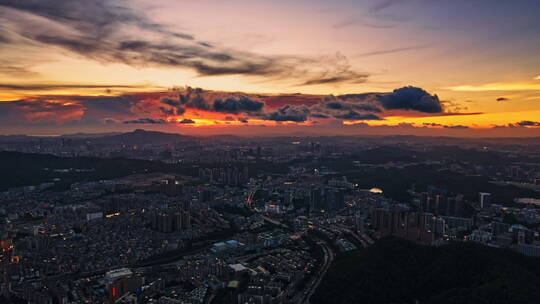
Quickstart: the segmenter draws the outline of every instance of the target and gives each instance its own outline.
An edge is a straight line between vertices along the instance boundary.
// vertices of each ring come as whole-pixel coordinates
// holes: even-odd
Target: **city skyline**
[[[438,2],[414,0],[354,1],[256,1],[196,1],[37,1],[8,1],[0,3],[0,16],[5,20],[0,27],[0,134],[54,135],[76,133],[127,132],[138,128],[193,135],[231,134],[248,136],[271,135],[404,135],[473,137],[540,136],[540,63],[536,54],[540,41],[534,33],[540,24],[538,2],[466,1]]]

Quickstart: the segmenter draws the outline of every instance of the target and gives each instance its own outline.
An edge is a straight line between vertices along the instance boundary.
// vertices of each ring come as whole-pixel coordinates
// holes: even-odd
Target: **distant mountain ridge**
[[[84,133],[65,134],[56,136],[46,136],[17,134],[13,135],[0,135],[0,143],[4,143],[8,142],[19,143],[41,140],[56,139],[68,139],[74,141],[80,140],[83,141],[90,140],[97,143],[108,143],[121,142],[127,144],[136,144],[143,143],[147,144],[168,142],[169,143],[204,140],[216,140],[231,141],[243,139],[258,138],[256,139],[288,138],[292,139],[307,138],[314,140],[337,139],[341,138],[362,139],[385,139],[386,141],[407,142],[424,142],[443,145],[452,144],[464,144],[477,143],[496,144],[533,146],[540,145],[540,137],[525,137],[521,138],[517,137],[499,138],[462,138],[456,137],[434,136],[394,135],[349,135],[323,136],[315,134],[294,133],[286,136],[282,135],[258,137],[260,136],[240,136],[227,134],[207,136],[196,136],[139,129],[130,132]]]
[[[96,134],[84,133],[68,134],[57,136],[38,136],[16,135],[0,135],[0,143],[8,143],[6,142],[20,143],[43,140],[47,141],[52,140],[70,140],[74,142],[81,141],[90,141],[97,144],[108,144],[121,143],[129,145],[171,143],[197,140],[197,137],[184,135],[176,133],[169,133],[154,131],[149,131],[141,129],[137,129],[131,132],[122,133],[118,132],[104,133],[94,133]]]
[[[102,137],[118,135],[123,134],[122,132],[109,132],[107,133],[83,133],[65,134],[61,135],[58,137],[67,138],[91,138]]]

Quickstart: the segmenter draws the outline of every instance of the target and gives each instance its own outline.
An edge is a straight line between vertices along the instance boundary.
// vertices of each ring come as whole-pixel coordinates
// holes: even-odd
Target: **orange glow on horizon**
[[[477,85],[465,85],[449,87],[448,89],[455,91],[474,92],[497,91],[540,91],[540,81],[534,82],[526,82],[492,83]],[[540,75],[532,79],[536,80],[540,80]]]
[[[384,118],[384,120],[356,121],[344,121],[344,125],[352,125],[360,123],[366,123],[371,126],[397,126],[404,123],[411,123],[418,127],[426,127],[438,129],[444,128],[444,126],[466,126],[473,129],[489,129],[495,126],[501,126],[525,120],[536,121],[540,115],[540,111],[529,111],[523,112],[492,113],[484,113],[476,115],[461,115],[441,116],[417,117],[389,116]],[[423,125],[425,124],[439,124],[442,126],[433,126]]]

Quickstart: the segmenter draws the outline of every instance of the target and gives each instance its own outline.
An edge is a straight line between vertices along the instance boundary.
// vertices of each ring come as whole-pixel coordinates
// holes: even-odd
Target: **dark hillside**
[[[312,299],[312,303],[461,303],[539,303],[540,295],[540,259],[526,257],[513,252],[467,243],[459,243],[436,248],[417,245],[400,239],[388,238],[378,242],[372,247],[352,252],[337,259],[329,271]]]

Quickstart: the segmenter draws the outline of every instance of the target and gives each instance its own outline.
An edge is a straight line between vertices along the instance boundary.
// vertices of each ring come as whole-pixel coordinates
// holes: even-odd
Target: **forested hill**
[[[194,174],[195,170],[190,168],[186,168],[179,165],[171,165],[159,162],[118,158],[76,157],[61,157],[44,154],[32,154],[16,152],[0,152],[0,191],[13,187],[36,185],[41,183],[50,182],[55,178],[60,178],[62,183],[68,186],[71,183],[76,182],[115,178],[137,173],[158,172],[166,172],[188,174]],[[83,172],[72,171],[60,173],[54,170],[71,169],[83,169]]]
[[[418,245],[397,238],[387,238],[379,241],[372,247],[351,252],[337,259],[329,270],[311,301],[312,304],[333,303],[453,303],[457,304],[474,303],[540,303],[540,259],[528,257],[509,251],[468,243],[453,244],[435,248]]]

